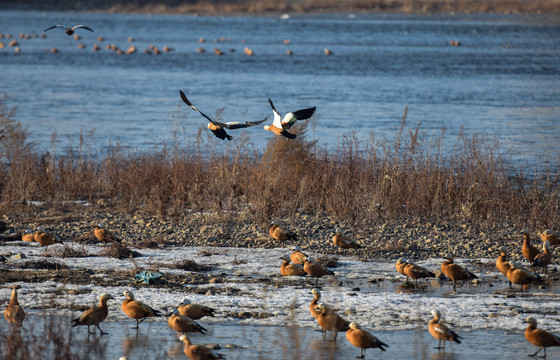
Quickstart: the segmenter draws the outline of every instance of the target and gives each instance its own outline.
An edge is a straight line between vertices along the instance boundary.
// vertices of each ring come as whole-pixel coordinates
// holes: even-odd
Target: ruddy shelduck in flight
[[[265,121],[268,117],[258,121],[246,122],[228,122],[226,123],[211,119],[210,117],[203,113],[198,110],[189,100],[184,93],[180,89],[180,95],[183,101],[190,107],[204,117],[209,121],[208,127],[212,132],[215,136],[223,140],[232,140],[232,137],[223,129],[229,129],[231,130],[250,127],[260,124]]]
[[[73,27],[66,27],[62,25],[58,24],[53,26],[52,26],[44,30],[43,32],[46,32],[52,29],[57,28],[63,28],[66,33],[66,34],[70,36],[74,34],[75,30],[79,29],[77,28],[82,28],[91,32],[93,32],[93,31],[90,27],[83,25],[77,25]]]
[[[273,111],[274,117],[272,125],[268,125],[264,126],[264,129],[274,132],[276,135],[283,136],[288,139],[292,139],[296,138],[296,135],[287,131],[292,127],[297,120],[306,120],[313,116],[314,112],[315,114],[316,107],[308,108],[295,111],[287,113],[283,119],[276,109],[271,99],[268,99]]]

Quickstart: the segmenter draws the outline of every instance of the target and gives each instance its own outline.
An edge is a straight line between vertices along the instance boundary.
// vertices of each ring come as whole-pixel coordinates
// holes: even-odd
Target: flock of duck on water
[[[332,307],[321,301],[321,291],[315,287],[310,292],[314,295],[309,307],[309,311],[320,327],[325,341],[327,330],[333,333],[332,341],[336,342],[338,332],[345,332],[347,340],[361,351],[359,358],[364,358],[366,349],[377,348],[383,351],[389,346],[355,322],[348,321],[338,314]],[[187,334],[193,332],[205,334],[207,329],[195,321],[207,316],[214,316],[215,309],[199,304],[192,304],[187,298],[169,313],[168,326],[182,335],[179,337],[184,344],[184,351],[189,359],[220,359],[225,356],[205,346],[192,344]],[[282,262],[280,271],[283,276],[309,276],[317,278],[313,286],[317,286],[318,278],[329,275],[335,275],[332,271],[305,254],[297,245],[291,254],[284,254],[281,258]],[[531,244],[528,231],[523,230],[522,254],[534,268],[541,268],[543,274],[547,274],[547,268],[552,260],[551,245],[560,245],[559,235],[550,230],[545,230],[541,235],[543,246],[543,252]],[[529,284],[542,281],[539,275],[523,268],[518,262],[508,260],[508,253],[506,247],[500,247],[500,255],[496,261],[496,267],[509,279],[511,289],[513,284],[520,285],[520,292]],[[90,326],[97,327],[101,335],[107,334],[100,328],[100,323],[104,321],[109,313],[107,301],[115,299],[111,294],[103,294],[99,300],[99,305],[88,309],[79,317],[71,320],[72,327],[83,325],[88,327],[88,334],[92,334]],[[122,311],[130,318],[136,320],[135,330],[146,318],[162,316],[161,312],[136,299],[131,291],[127,290],[123,293],[125,299],[122,304]],[[525,339],[540,348],[531,356],[535,356],[543,349],[546,358],[546,347],[560,346],[560,337],[541,329],[537,329],[537,320],[533,317],[529,317],[524,321],[529,324],[525,331]],[[462,337],[448,327],[443,321],[439,310],[432,310],[433,317],[428,325],[429,332],[438,342],[437,350],[445,350],[445,341],[452,341],[460,344]],[[453,291],[456,292],[456,282],[477,279],[476,275],[454,262],[452,256],[447,256],[441,267],[441,274],[453,281]],[[436,274],[404,258],[399,258],[395,265],[397,271],[406,277],[406,282],[413,278],[417,288],[417,281],[424,278],[434,278]],[[25,317],[24,309],[19,305],[16,290],[18,286],[13,286],[11,300],[4,312],[6,320],[15,327],[21,327]],[[45,247],[62,242],[57,236],[40,227],[34,233],[29,230],[22,236],[22,240],[29,242],[34,241]],[[297,241],[297,234],[272,223],[269,228],[269,236],[278,242]],[[101,223],[95,228],[93,233],[97,239],[105,244],[121,241]],[[357,249],[361,247],[356,241],[338,232],[332,239],[335,246],[345,249]]]
[[[81,40],[81,38],[76,32],[77,29],[82,29],[93,32],[93,29],[84,25],[77,25],[72,27],[68,27],[58,24],[43,30],[41,37],[46,37],[45,32],[54,29],[59,28],[63,29],[68,36],[73,36],[76,41]],[[119,55],[130,55],[135,53],[139,50],[134,45],[130,45],[125,51],[114,44],[108,44],[105,48]],[[161,50],[156,45],[151,45],[143,52],[149,55],[153,54],[157,55],[163,53],[169,52],[175,49],[164,45]],[[0,38],[12,39],[8,42],[8,46],[13,48],[15,53],[20,53],[21,50],[17,39],[13,38],[11,34],[0,34]],[[105,37],[99,36],[96,43],[93,44],[92,49],[97,52],[101,49],[98,43],[105,41]],[[36,34],[31,35],[23,33],[19,33],[19,38],[25,40],[36,38]],[[221,37],[213,40],[214,44],[218,42],[222,43],[232,41],[229,37]],[[252,56],[256,53],[252,49],[246,46],[243,51],[248,56]],[[216,55],[220,56],[224,55],[224,51],[217,47],[212,50]],[[329,48],[323,48],[324,54],[328,56],[334,54]],[[206,49],[199,46],[196,50],[197,53],[205,53]],[[286,54],[290,56],[294,55],[293,50],[287,49]],[[49,50],[53,53],[58,53],[59,49],[54,47]],[[202,44],[206,42],[206,39],[201,37],[197,41]],[[282,44],[289,45],[290,39],[284,39]],[[78,42],[78,49],[84,49],[85,45]],[[131,44],[134,40],[134,37],[128,37],[127,41]],[[0,49],[3,49],[6,45],[0,41]],[[236,50],[232,48],[228,52],[233,52]],[[245,39],[240,42],[245,43]]]
[[[320,301],[322,292],[316,287],[310,290],[314,297],[309,306],[310,313],[316,319],[322,330],[324,339],[327,331],[334,332],[333,341],[336,341],[338,332],[345,332],[347,340],[354,346],[361,349],[360,358],[364,357],[367,348],[378,348],[383,351],[389,346],[356,323],[348,321],[337,314],[332,307]],[[207,316],[213,316],[214,309],[185,300],[171,311],[168,320],[169,327],[181,334],[180,338],[184,343],[184,353],[191,359],[222,359],[224,355],[202,345],[193,345],[186,334],[190,332],[206,333],[207,329],[195,321]],[[292,253],[283,255],[280,271],[283,276],[311,276],[316,278],[314,287],[320,277],[335,274],[330,270],[296,248]],[[522,250],[523,256],[530,262],[532,267],[541,267],[543,273],[547,273],[547,266],[551,263],[552,257],[550,246],[560,244],[559,236],[550,230],[544,231],[541,235],[543,242],[542,253],[530,243],[528,231],[523,230],[524,239]],[[525,269],[517,262],[508,260],[507,248],[502,247],[495,266],[508,278],[510,289],[512,284],[521,285],[521,292],[525,286],[532,283],[542,281],[539,275]],[[272,124],[263,128],[287,139],[294,139],[296,135],[288,131],[297,121],[309,119],[315,113],[316,107],[289,112],[282,118],[272,101],[268,99],[273,112],[274,119]],[[101,335],[107,334],[100,327],[100,323],[104,321],[109,313],[107,301],[115,299],[111,294],[103,294],[99,300],[99,304],[86,311],[79,317],[71,320],[72,327],[83,325],[88,327],[88,334],[92,334],[90,326],[97,327]],[[233,139],[226,131],[258,125],[266,121],[268,117],[258,121],[236,122],[222,122],[211,118],[197,109],[186,96],[184,92],[180,90],[180,97],[186,104],[209,121],[208,127],[216,137],[222,140]],[[122,311],[129,317],[136,320],[135,330],[146,318],[161,316],[161,312],[136,299],[131,291],[127,290],[122,294],[126,297],[122,304]],[[524,321],[529,324],[525,331],[525,336],[528,341],[539,347],[538,351],[530,356],[535,356],[543,349],[546,358],[546,347],[560,346],[560,338],[544,330],[537,329],[537,320],[530,316]],[[461,342],[462,337],[447,327],[441,320],[441,312],[435,308],[432,312],[433,317],[428,326],[430,334],[439,341],[437,349],[445,349],[445,341]],[[450,254],[441,265],[441,273],[453,281],[453,291],[457,291],[455,282],[476,279],[476,275],[454,262]],[[396,270],[406,276],[407,281],[414,279],[416,287],[418,279],[436,277],[434,273],[404,258],[399,258],[396,263]],[[13,286],[11,300],[4,312],[6,320],[14,326],[21,327],[25,317],[24,309],[19,305],[17,294],[17,286]],[[29,231],[21,238],[25,241],[35,241],[43,247],[63,242],[40,226],[35,233]],[[270,236],[277,241],[297,240],[296,234],[273,223],[269,229]],[[95,238],[105,243],[118,242],[117,238],[101,224],[94,229]],[[354,240],[341,234],[336,234],[333,238],[334,245],[345,249],[361,247]],[[93,30],[87,26],[81,25],[70,27],[55,25],[44,30],[62,28],[70,36],[78,29]]]

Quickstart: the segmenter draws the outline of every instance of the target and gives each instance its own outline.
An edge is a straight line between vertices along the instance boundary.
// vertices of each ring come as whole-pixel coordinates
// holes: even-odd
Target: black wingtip
[[[298,136],[296,135],[291,133],[285,130],[284,129],[281,133],[282,135],[283,136],[288,139],[294,139]]]
[[[269,103],[270,103],[271,107],[275,112],[276,110],[272,101],[269,97],[268,99]]]

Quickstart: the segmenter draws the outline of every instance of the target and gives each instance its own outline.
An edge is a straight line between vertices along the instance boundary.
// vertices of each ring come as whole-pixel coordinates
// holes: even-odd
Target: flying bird
[[[227,139],[231,141],[232,137],[223,129],[226,128],[231,130],[250,127],[260,124],[268,119],[268,117],[258,121],[238,122],[228,122],[226,123],[211,119],[210,117],[203,113],[198,110],[188,99],[184,93],[180,89],[180,95],[183,101],[194,110],[210,121],[208,128],[213,132],[215,136],[223,140]]]
[[[274,116],[273,124],[264,126],[264,130],[269,130],[275,133],[276,135],[283,136],[289,139],[293,139],[297,136],[287,131],[289,130],[297,120],[306,120],[310,118],[315,113],[316,107],[308,108],[295,111],[287,113],[283,119],[276,109],[270,97],[268,100],[272,108]]]
[[[53,26],[52,26],[44,30],[43,32],[45,32],[55,28],[61,28],[65,30],[66,34],[70,36],[74,34],[75,30],[79,28],[82,28],[91,32],[93,32],[94,31],[90,28],[84,25],[77,25],[73,27],[66,27],[62,25],[58,24]]]

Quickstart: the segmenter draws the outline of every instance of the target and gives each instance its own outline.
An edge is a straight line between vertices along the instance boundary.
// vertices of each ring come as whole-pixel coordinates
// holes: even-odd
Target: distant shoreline
[[[183,1],[171,0],[125,0],[113,2],[109,4],[100,0],[92,0],[87,2],[62,0],[58,1],[48,0],[44,1],[32,0],[26,1],[0,0],[6,9],[57,11],[85,11],[115,13],[183,14],[196,15],[265,15],[323,13],[390,13],[413,14],[480,14],[485,13],[508,14],[560,14],[560,0],[542,0],[538,1],[520,0],[497,0],[491,1],[469,0],[348,0],[343,2],[334,0],[283,0],[279,1],[229,0],[214,0],[210,1],[188,0]]]

